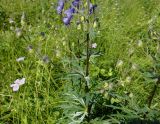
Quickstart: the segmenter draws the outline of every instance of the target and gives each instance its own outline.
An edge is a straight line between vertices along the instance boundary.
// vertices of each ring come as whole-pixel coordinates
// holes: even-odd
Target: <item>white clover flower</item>
[[[16,59],[17,62],[24,61],[25,57],[20,57]]]
[[[19,86],[25,84],[25,78],[21,78],[23,79],[18,79],[14,81],[14,83],[9,86],[13,88],[13,91],[18,91],[19,90]]]
[[[94,48],[98,47],[97,46],[96,42],[95,44],[94,42],[91,47]]]

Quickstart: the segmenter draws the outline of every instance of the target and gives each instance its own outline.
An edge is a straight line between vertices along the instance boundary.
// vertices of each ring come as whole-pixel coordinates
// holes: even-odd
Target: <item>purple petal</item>
[[[64,6],[64,0],[59,0],[58,2],[58,6]]]
[[[13,87],[17,84],[11,84],[10,87]]]
[[[19,80],[19,85],[21,85],[25,84],[25,78],[21,78],[23,79]]]
[[[13,87],[13,91],[18,91],[19,89],[19,85],[17,84],[16,83]]]
[[[20,80],[21,79],[17,79],[14,81],[15,84],[19,84]]]
[[[74,14],[75,9],[74,8],[70,8],[64,12],[64,15],[65,13],[68,18],[71,16],[72,16],[73,12]]]
[[[77,7],[79,4],[80,0],[75,0],[72,2],[73,6]]]
[[[60,14],[62,13],[63,7],[62,6],[58,6],[57,9],[57,13]]]
[[[71,17],[65,17],[64,16],[63,21],[65,25],[69,25],[71,20],[73,16],[69,16]]]
[[[94,4],[90,3],[90,14],[92,14],[95,9],[97,6],[98,5],[92,5]]]
[[[22,85],[25,83],[25,78],[21,78],[23,79],[18,79],[14,81],[15,84]]]

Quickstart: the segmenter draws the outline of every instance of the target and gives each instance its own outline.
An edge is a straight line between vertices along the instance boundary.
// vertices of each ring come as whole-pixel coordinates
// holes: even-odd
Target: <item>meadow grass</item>
[[[71,68],[71,64],[65,64],[69,61],[67,57],[70,56],[70,49],[68,48],[68,44],[73,47],[73,55],[76,56],[74,52],[78,49],[76,45],[77,37],[81,37],[83,39],[84,34],[76,29],[67,28],[59,21],[59,17],[56,13],[55,9],[57,4],[57,0],[0,0],[0,29],[0,112],[0,124],[21,124],[39,124],[43,123],[52,124],[64,124],[71,123],[69,119],[64,116],[68,111],[62,108],[61,104],[67,101],[71,102],[69,98],[63,98],[62,96],[70,90],[71,83],[67,75]],[[98,45],[97,50],[103,55],[93,60],[94,61],[91,65],[91,74],[95,83],[97,83],[98,88],[103,89],[106,82],[113,85],[111,92],[115,97],[111,98],[112,102],[103,106],[112,105],[119,110],[122,110],[116,113],[108,111],[107,117],[97,114],[98,109],[104,109],[102,108],[98,108],[94,110],[95,114],[90,122],[94,124],[103,123],[119,123],[131,118],[144,118],[144,113],[149,112],[145,118],[152,120],[153,119],[160,120],[160,92],[158,88],[150,106],[148,106],[149,97],[156,83],[157,78],[151,78],[154,74],[159,76],[159,60],[160,20],[160,4],[159,0],[97,0],[98,5],[97,10],[97,15],[99,19],[99,26],[96,30],[98,34],[94,40]],[[15,80],[25,77],[26,79],[26,83],[20,87],[19,91],[14,92],[10,86]],[[21,17],[24,12],[26,14],[25,22],[20,38],[16,34],[16,28],[20,28],[22,26]],[[110,100],[107,93],[102,93],[103,101]],[[20,57],[25,57],[24,61],[17,62],[16,59]],[[8,23],[10,18],[14,20],[13,24]],[[102,105],[101,100],[97,99]],[[73,111],[79,107],[75,107]],[[78,61],[73,59],[73,62]],[[73,21],[74,27],[76,25]],[[86,121],[81,123],[87,123]]]

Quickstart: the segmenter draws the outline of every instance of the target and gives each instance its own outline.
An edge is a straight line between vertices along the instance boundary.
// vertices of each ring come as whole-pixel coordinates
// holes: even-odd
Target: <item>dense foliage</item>
[[[148,123],[160,120],[160,34],[160,4],[159,0],[0,0],[0,124],[39,124],[43,123],[50,124],[84,124],[88,123],[93,124],[132,123],[132,120]]]

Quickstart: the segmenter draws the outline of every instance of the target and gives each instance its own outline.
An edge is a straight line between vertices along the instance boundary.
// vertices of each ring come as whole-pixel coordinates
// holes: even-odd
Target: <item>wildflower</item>
[[[74,8],[70,8],[63,13],[66,14],[66,17],[70,18],[75,11],[75,9]]]
[[[14,23],[14,20],[11,18],[9,18],[9,22],[10,24]]]
[[[73,6],[78,7],[79,5],[80,0],[74,0],[72,3]]]
[[[90,7],[89,14],[91,14],[96,10],[94,9],[98,6],[96,5],[92,5],[94,4],[90,3]]]
[[[132,91],[129,95],[130,99],[131,97],[132,99],[133,95]]]
[[[134,63],[133,63],[131,68],[132,70],[136,70],[138,67],[138,65]]]
[[[16,59],[17,62],[24,61],[25,57],[21,57],[19,58]]]
[[[142,40],[138,40],[137,43],[138,47],[142,47],[143,43]]]
[[[109,90],[112,90],[113,88],[113,83],[109,83],[109,87],[108,85]]]
[[[130,83],[131,81],[131,77],[130,76],[126,77],[126,78],[125,82]]]
[[[55,53],[56,57],[60,57],[61,56],[61,52],[59,50],[55,50]]]
[[[68,19],[68,17],[64,17],[63,20],[63,21],[65,25],[69,25],[72,18],[72,17],[71,15]]]
[[[29,53],[33,53],[34,51],[33,50],[33,46],[32,45],[28,45],[26,49]]]
[[[59,0],[57,9],[57,13],[60,14],[61,14],[64,7],[64,0]]]
[[[98,47],[97,46],[96,42],[95,44],[94,42],[91,47],[94,48]]]
[[[116,66],[117,67],[121,67],[123,65],[123,61],[122,60],[118,60]]]
[[[20,37],[22,34],[22,29],[18,28],[15,29],[16,35],[18,37]]]
[[[25,84],[25,78],[21,78],[23,79],[18,79],[14,81],[14,83],[9,86],[13,88],[13,91],[18,91],[19,90],[19,86]]]
[[[63,13],[66,15],[63,19],[63,21],[65,25],[69,25],[71,20],[73,16],[73,14],[75,11],[75,9],[74,8],[70,8]]]
[[[49,63],[49,57],[47,56],[43,56],[42,60],[43,60],[44,63]]]
[[[14,29],[14,27],[12,26],[10,26],[10,30],[13,31]]]

